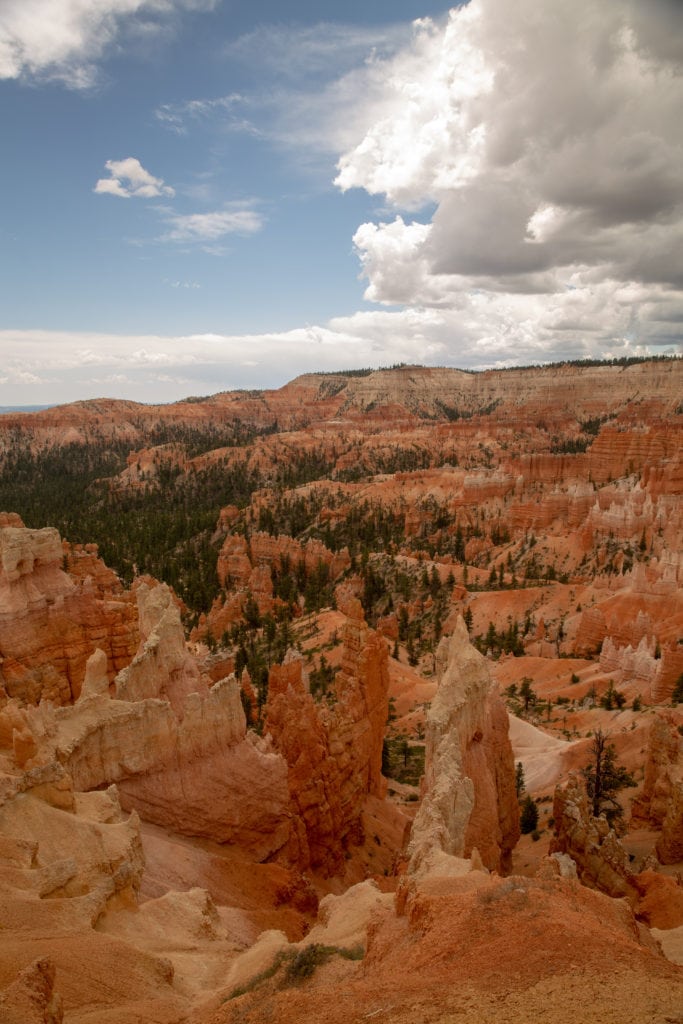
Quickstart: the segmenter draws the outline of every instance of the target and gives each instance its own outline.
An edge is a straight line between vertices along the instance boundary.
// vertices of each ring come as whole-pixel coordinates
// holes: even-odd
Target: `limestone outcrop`
[[[276,855],[288,847],[292,819],[285,761],[264,741],[248,736],[236,680],[224,678],[211,686],[201,675],[184,642],[178,609],[167,586],[138,586],[140,649],[128,669],[118,675],[111,698],[106,653],[96,649],[87,662],[79,700],[65,707],[43,700],[37,708],[10,697],[0,711],[0,1018],[14,1024],[61,1024],[63,1013],[93,1024],[116,1012],[116,1020],[186,1020],[190,998],[221,979],[236,947],[226,923],[240,936],[239,914],[221,916],[206,890],[167,894],[139,905],[139,892],[145,865],[138,812],[170,829],[234,844],[244,862]],[[286,903],[297,886],[297,875],[280,868],[280,898]]]
[[[509,739],[507,714],[489,674],[486,659],[470,644],[465,624],[460,617],[451,637],[441,641],[437,655],[438,689],[427,715],[426,738],[426,762],[422,803],[415,818],[408,850],[411,871],[419,873],[432,867],[443,854],[464,858],[477,851],[485,867],[501,872],[509,870],[512,850],[519,836],[519,815],[515,791],[513,754]]]

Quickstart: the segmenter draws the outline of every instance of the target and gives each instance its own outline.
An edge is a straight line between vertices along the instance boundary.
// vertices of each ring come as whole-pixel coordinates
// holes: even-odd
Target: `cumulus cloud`
[[[99,179],[94,188],[95,193],[113,195],[125,198],[153,198],[163,196],[172,198],[175,194],[174,189],[164,184],[164,180],[155,177],[143,167],[138,159],[133,157],[128,157],[121,160],[108,160],[104,165],[110,173],[110,177]]]
[[[169,228],[158,237],[157,241],[174,243],[201,244],[207,252],[222,252],[214,244],[229,235],[252,235],[263,228],[264,219],[261,213],[257,211],[253,199],[225,204],[218,210],[196,213],[179,213],[164,205],[157,205],[156,211]],[[94,188],[95,193],[112,195],[124,198],[142,198],[151,199],[160,197],[171,198],[175,195],[174,189],[164,183],[163,179],[155,177],[141,165],[137,158],[129,157],[119,161],[111,160],[105,163],[111,177],[99,179]],[[173,287],[198,287],[198,285],[185,282],[172,282]]]
[[[544,351],[553,352],[553,339],[589,333],[589,324],[612,342],[663,344],[671,340],[672,310],[677,320],[683,312],[683,224],[683,19],[674,0],[654,0],[645,8],[635,0],[536,1],[470,0],[439,26],[426,18],[416,23],[410,47],[372,66],[372,99],[357,101],[357,137],[340,158],[336,183],[340,189],[360,188],[381,197],[397,211],[392,219],[360,225],[353,239],[368,283],[366,298],[382,303],[433,307],[458,312],[495,355],[504,351],[515,358],[504,338],[531,330]],[[419,215],[428,203],[433,213]]]
[[[2,0],[0,7],[0,78],[39,77],[60,80],[70,88],[90,88],[97,79],[96,63],[115,43],[127,27],[136,26],[138,38],[143,30],[148,34],[156,33],[169,23],[178,12],[184,10],[211,10],[219,0]]]

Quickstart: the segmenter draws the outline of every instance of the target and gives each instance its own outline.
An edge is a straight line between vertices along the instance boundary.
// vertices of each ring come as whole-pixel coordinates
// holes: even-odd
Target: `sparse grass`
[[[284,973],[279,987],[286,987],[298,984],[311,977],[317,968],[327,962],[334,956],[353,961],[358,961],[364,958],[364,948],[360,945],[349,948],[337,946],[330,946],[318,943],[313,943],[299,950],[285,950],[277,954],[270,966],[257,974],[247,982],[233,990],[226,1002],[253,991],[265,982],[275,977],[284,965]]]
[[[270,966],[257,974],[247,982],[240,986],[234,989],[226,1001],[237,998],[252,991],[271,978],[277,973],[287,954],[283,951],[277,954]]]
[[[284,983],[290,985],[295,984],[312,976],[317,967],[325,963],[332,957],[336,955],[348,960],[359,960],[363,958],[364,952],[362,945],[349,949],[342,947],[313,943],[298,951],[287,964],[284,974]]]

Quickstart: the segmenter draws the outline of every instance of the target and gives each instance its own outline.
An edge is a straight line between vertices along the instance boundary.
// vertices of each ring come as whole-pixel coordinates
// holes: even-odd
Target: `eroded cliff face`
[[[290,828],[285,761],[247,730],[237,682],[230,677],[208,685],[185,645],[179,613],[168,588],[162,585],[151,588],[144,585],[137,590],[142,644],[134,660],[115,678],[116,699],[104,695],[84,696],[75,707],[55,711],[56,757],[67,766],[79,788],[90,789],[116,781],[124,808],[137,808],[145,819],[179,832],[237,844],[259,860],[274,855],[288,843]]]
[[[317,868],[330,875],[342,871],[345,852],[350,844],[362,839],[361,816],[366,796],[384,796],[385,784],[381,774],[382,746],[388,711],[388,655],[385,641],[365,624],[359,602],[350,600],[346,609],[347,618],[342,637],[342,661],[329,702],[316,703],[308,691],[303,659],[289,655],[284,664],[271,668],[265,729],[288,764],[289,789],[299,824],[297,857],[299,866]]]
[[[96,647],[85,666],[78,701],[58,704],[46,699],[34,708],[18,697],[7,698],[0,712],[0,743],[23,769],[56,764],[65,771],[74,790],[84,792],[116,784],[123,809],[137,809],[146,820],[175,831],[236,845],[259,861],[278,856],[305,869],[311,866],[332,873],[343,865],[345,847],[361,836],[361,811],[366,796],[382,796],[381,753],[388,708],[387,643],[365,625],[358,601],[350,601],[343,634],[342,661],[332,706],[316,704],[307,691],[307,678],[300,659],[293,657],[272,669],[265,737],[248,732],[238,684],[232,676],[213,681],[204,676],[185,642],[177,604],[167,586],[141,582],[136,587],[138,651],[109,685],[107,653]],[[32,603],[44,611],[56,596],[80,590],[60,568],[61,544],[56,531],[30,531],[14,525],[6,527],[5,562],[10,607],[20,618]],[[82,604],[69,604],[73,631],[79,630],[78,614],[93,618]],[[41,649],[41,622],[33,621],[35,650]],[[101,600],[90,591],[91,605]]]
[[[45,699],[57,704],[68,704],[79,696],[88,657],[96,646],[106,652],[109,678],[130,661],[138,645],[137,616],[133,597],[124,593],[120,583],[97,557],[94,549],[65,552],[57,530],[50,528],[35,530],[25,528],[18,516],[3,515],[0,520],[0,701],[4,695],[29,706]],[[74,576],[63,569],[68,564],[79,567]]]
[[[138,816],[123,814],[115,787],[92,793],[77,793],[68,770],[55,759],[23,768],[15,763],[4,739],[0,739],[0,990],[0,1019],[11,1024],[57,1024],[80,1009],[92,1021],[111,1003],[130,1004],[148,999],[151,1013],[174,1001],[171,964],[162,958],[138,953],[119,945],[116,949],[93,930],[109,906],[135,906],[144,866]]]
[[[117,587],[115,594],[101,595],[107,570],[100,571],[98,583],[86,574],[76,581],[64,571],[62,546],[57,530],[27,530],[14,522],[1,528],[2,574],[0,581],[0,642],[3,652],[4,707],[0,711],[0,743],[11,751],[18,767],[61,765],[77,791],[88,791],[117,782],[123,807],[139,809],[146,819],[181,832],[239,844],[258,860],[275,854],[287,845],[291,828],[286,764],[280,756],[247,730],[237,682],[226,677],[212,684],[204,678],[186,646],[177,605],[166,585],[138,584],[134,597]],[[113,636],[140,643],[137,653],[131,652],[110,688]],[[100,564],[92,551],[82,554],[78,563]],[[80,553],[69,552],[71,565]]]
[[[600,365],[587,367],[571,365],[467,373],[457,369],[411,366],[375,371],[363,376],[306,373],[278,389],[255,392],[223,392],[208,399],[157,406],[105,399],[79,402],[34,413],[3,416],[8,430],[20,435],[29,429],[38,447],[84,442],[96,435],[109,440],[126,439],[132,447],[142,448],[150,431],[159,425],[178,424],[197,430],[214,428],[217,423],[242,423],[265,429],[296,430],[305,425],[316,429],[332,420],[351,422],[415,423],[420,416],[447,420],[453,417],[491,414],[515,427],[521,421],[546,416],[549,409],[563,423],[632,410],[635,416],[644,413],[652,420],[674,409],[680,401],[681,360],[672,360],[623,366]]]
[[[408,852],[411,872],[418,873],[431,869],[442,853],[461,858],[470,857],[475,848],[485,867],[503,873],[509,869],[512,850],[519,836],[519,815],[515,791],[513,754],[508,735],[507,713],[491,680],[486,660],[470,643],[464,622],[459,619],[452,637],[442,640],[437,657],[438,689],[428,712],[426,734],[427,744],[423,799],[414,821]]]
[[[661,831],[655,848],[658,859],[663,864],[674,864],[683,860],[683,738],[678,729],[680,716],[671,711],[660,711],[653,720],[649,732],[643,789],[633,809],[634,817],[646,820],[654,828]]]
[[[576,864],[579,879],[586,885],[599,890],[612,897],[629,897],[633,903],[637,897],[637,888],[634,873],[631,869],[627,852],[603,816],[593,818],[585,785],[579,773],[572,772],[565,783],[556,788],[553,809],[555,834],[550,847],[551,853],[557,852],[569,855]]]

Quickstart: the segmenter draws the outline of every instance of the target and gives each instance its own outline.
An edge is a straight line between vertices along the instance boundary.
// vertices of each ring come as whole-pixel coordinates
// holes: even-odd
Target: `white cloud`
[[[161,237],[162,241],[193,243],[213,242],[232,234],[247,235],[256,233],[263,227],[264,221],[262,215],[249,204],[233,203],[223,209],[206,213],[176,214],[166,211],[165,218],[171,228]]]
[[[63,81],[69,88],[90,88],[97,81],[96,63],[115,43],[127,26],[135,26],[138,39],[142,33],[155,33],[181,10],[211,10],[219,0],[2,0],[0,7],[0,79],[39,76]]]
[[[137,158],[129,157],[122,160],[108,160],[104,165],[110,173],[110,178],[99,179],[95,186],[94,191],[99,194],[108,194],[126,198],[134,197],[138,198],[173,197],[175,193],[173,188],[164,184],[163,179],[157,178],[150,174],[141,164]]]
[[[320,155],[324,154],[325,174],[329,175],[329,161],[357,138],[358,129],[370,126],[379,109],[372,101],[384,102],[382,63],[407,43],[413,33],[407,22],[375,26],[320,22],[312,25],[262,24],[228,44],[224,53],[231,62],[237,61],[251,68],[258,65],[263,86],[246,95],[191,101],[187,104],[160,107],[156,115],[172,130],[185,133],[191,121],[208,123],[265,137],[275,142],[302,166],[317,165]],[[348,121],[352,110],[354,121]]]
[[[377,26],[347,24],[321,21],[311,25],[262,24],[252,31],[240,36],[225,47],[225,54],[231,60],[239,60],[248,66],[257,63],[271,74],[295,81],[315,75],[328,79],[343,70],[389,56],[404,43],[409,32],[404,24],[385,24]]]
[[[236,131],[258,136],[262,134],[240,110],[247,102],[245,97],[237,92],[222,97],[188,100],[178,104],[163,104],[155,110],[155,116],[162,125],[177,135],[186,135],[191,124],[209,125],[213,128],[219,127],[232,131]]]
[[[507,342],[513,337],[528,350],[525,333],[551,356],[560,337],[566,344],[570,322],[613,343],[657,344],[676,336],[672,324],[683,317],[683,74],[683,18],[675,1],[653,0],[645,9],[634,0],[547,0],[471,0],[440,26],[425,19],[416,24],[412,44],[389,59],[373,62],[369,97],[354,100],[345,120],[357,134],[339,160],[336,183],[342,190],[361,188],[414,215],[429,202],[435,212],[412,220],[400,216],[359,226],[354,238],[371,301],[451,310],[467,336],[471,325],[478,347],[512,360],[522,353]]]
[[[459,308],[367,311],[288,331],[246,335],[194,334],[181,336],[117,335],[32,330],[0,332],[0,358],[6,383],[0,382],[0,405],[45,404],[109,395],[146,402],[172,401],[193,394],[207,394],[234,388],[278,387],[302,372],[389,365],[399,362],[481,368],[485,366],[542,362],[556,359],[634,355],[676,350],[676,329],[680,340],[680,322],[667,319],[672,313],[662,292],[657,309],[653,309],[650,324],[659,323],[658,331],[651,326],[647,345],[630,338],[634,310],[641,305],[642,295],[636,290],[596,285],[591,294],[568,292],[556,310],[545,309],[540,296],[475,293],[463,297]],[[607,304],[611,331],[604,330],[599,314]]]
[[[164,279],[163,283],[174,289],[193,290],[197,290],[201,288],[201,284],[195,281],[179,280],[174,280]]]
[[[207,253],[222,254],[223,250],[216,244],[229,235],[251,235],[261,230],[264,223],[264,216],[254,208],[254,199],[224,204],[222,209],[198,213],[177,213],[166,206],[157,206],[156,211],[169,227],[157,240],[163,242],[191,244],[200,244]],[[174,197],[175,190],[164,183],[163,179],[155,177],[141,165],[137,158],[128,157],[120,161],[108,160],[105,165],[111,177],[98,180],[93,191],[99,194],[107,194],[125,198],[143,198]],[[198,283],[177,281],[169,282],[173,287],[198,288]]]

